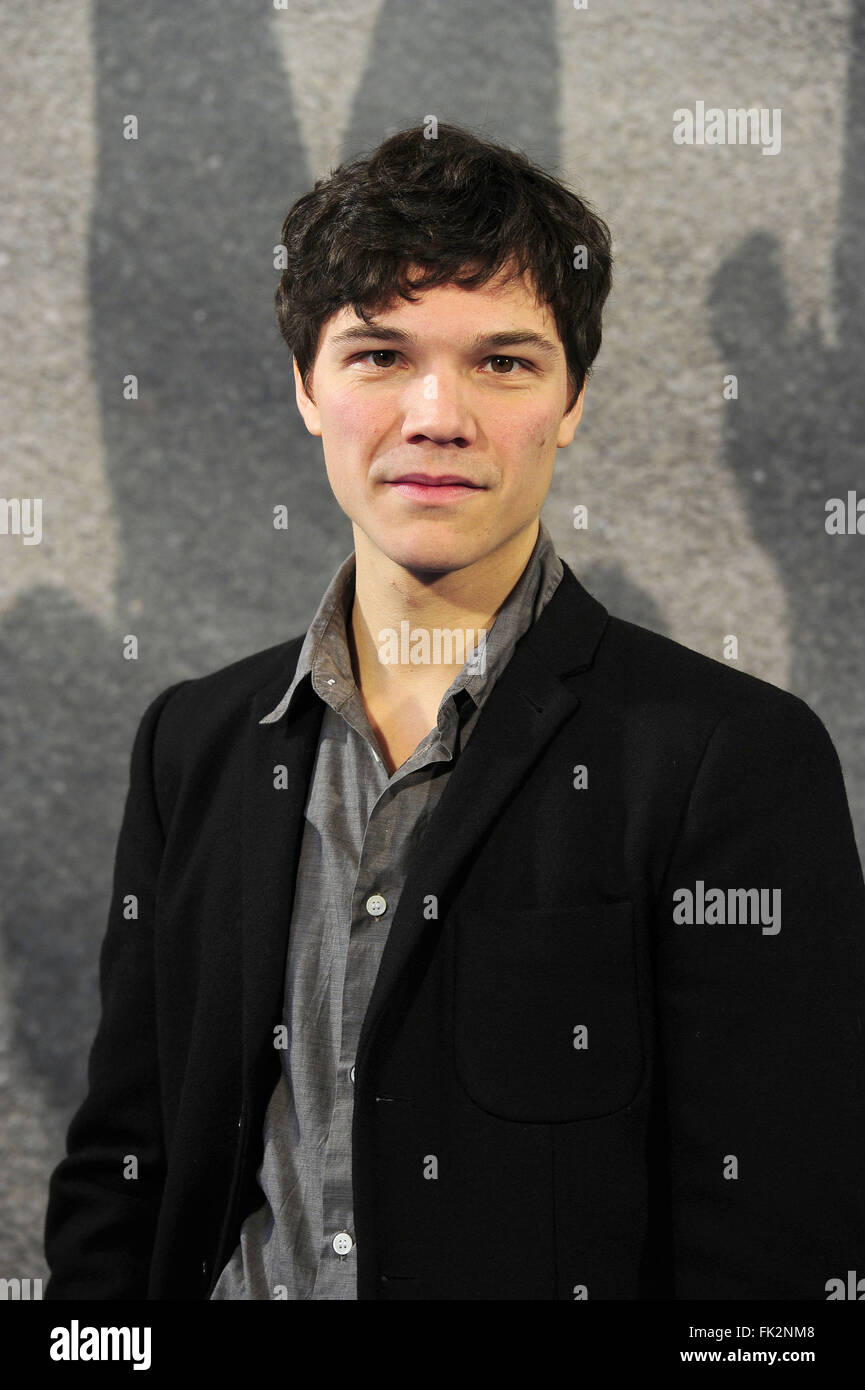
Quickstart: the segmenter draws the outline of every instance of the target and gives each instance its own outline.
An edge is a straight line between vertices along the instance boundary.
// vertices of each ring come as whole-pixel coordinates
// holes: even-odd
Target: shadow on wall
[[[861,853],[865,847],[865,621],[865,536],[826,534],[826,501],[855,489],[865,497],[865,397],[858,383],[865,357],[865,237],[865,4],[855,0],[850,40],[843,170],[834,266],[838,348],[828,347],[813,322],[802,335],[793,332],[777,239],[767,234],[752,235],[718,267],[708,301],[711,330],[729,371],[738,377],[740,399],[725,406],[724,456],[745,501],[753,535],[771,557],[787,592],[792,654],[789,688],[812,706],[825,722],[840,755]],[[797,264],[802,275],[811,275],[811,256],[806,238]]]
[[[279,336],[273,311],[273,254],[285,208],[311,183],[287,81],[273,42],[267,7],[245,0],[218,7],[201,0],[172,8],[156,0],[95,0],[94,14],[99,160],[90,235],[91,350],[105,460],[121,551],[116,624],[103,625],[54,588],[33,589],[1,622],[5,763],[7,776],[3,934],[17,1074],[28,1076],[50,1104],[66,1114],[84,1095],[86,1058],[98,1018],[97,959],[110,899],[112,863],[135,729],[148,702],[164,687],[290,637],[307,622],[322,579],[350,549],[350,534],[336,524],[319,446],[296,420],[288,351]],[[287,533],[272,530],[272,508],[282,502],[303,521]],[[124,661],[121,641],[128,632],[139,637],[139,660]],[[123,139],[123,118],[132,112],[140,121],[138,141]],[[138,376],[139,400],[123,401],[123,377]]]

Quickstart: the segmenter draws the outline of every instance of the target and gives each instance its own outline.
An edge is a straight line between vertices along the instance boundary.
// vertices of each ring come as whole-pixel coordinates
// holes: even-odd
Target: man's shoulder
[[[217,742],[227,739],[247,725],[256,710],[258,698],[272,693],[274,706],[293,680],[305,633],[245,656],[215,670],[179,681],[161,691],[149,707],[148,714],[158,707],[160,750],[188,749],[193,742],[198,750],[207,751]]]
[[[597,671],[607,692],[620,703],[661,719],[683,730],[696,724],[707,730],[724,721],[788,737],[792,734],[808,735],[821,741],[828,736],[819,716],[804,699],[788,690],[725,661],[705,655],[665,635],[611,614],[597,656]]]
[[[739,662],[706,655],[664,634],[610,612],[563,560],[564,582],[554,594],[541,620],[546,618],[544,635],[540,643],[529,642],[560,675],[579,674],[580,687],[592,701],[649,730],[667,726],[673,731],[699,733],[730,714],[766,720],[777,719],[782,725],[822,727],[818,716],[803,699],[780,686],[743,670]]]
[[[284,677],[286,688],[293,677],[305,634],[300,635],[261,650],[247,655],[217,669],[189,679],[184,684],[187,699],[209,705],[213,703],[230,708],[235,704],[246,705],[248,701]]]

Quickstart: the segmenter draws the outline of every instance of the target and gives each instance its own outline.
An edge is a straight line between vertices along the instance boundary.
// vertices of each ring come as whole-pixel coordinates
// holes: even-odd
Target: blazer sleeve
[[[160,693],[143,714],[134,739],[125,807],[115,854],[111,903],[99,961],[101,1016],[89,1056],[87,1094],[68,1127],[65,1156],[51,1175],[45,1223],[45,1253],[50,1272],[45,1299],[144,1299],[165,1173],[154,994],[154,907],[164,839],[155,793],[153,755],[157,724],[168,699],[184,680]],[[137,899],[137,918],[123,914],[131,895]]]
[[[822,722],[804,702],[781,691],[740,705],[721,717],[705,747],[656,904],[657,1000],[668,1126],[675,1299],[827,1299],[827,1282],[865,1268],[865,887],[838,757]],[[704,924],[674,921],[674,894],[679,888],[707,894],[716,888],[779,890],[777,922],[770,922],[772,895],[760,923]]]

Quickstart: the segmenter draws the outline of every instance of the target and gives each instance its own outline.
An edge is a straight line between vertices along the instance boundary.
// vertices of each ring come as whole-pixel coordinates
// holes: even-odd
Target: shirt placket
[[[322,1240],[319,1267],[312,1295],[313,1299],[356,1297],[357,1277],[357,1255],[354,1235],[351,1142],[355,1081],[355,1059],[362,1025],[398,899],[400,865],[404,868],[405,848],[400,837],[406,833],[399,811],[399,785],[408,774],[451,754],[437,738],[407,761],[389,780],[373,747],[371,732],[363,716],[353,712],[350,722],[365,738],[384,783],[367,821],[358,868],[351,896],[349,937],[342,991],[341,1038],[333,1114],[325,1150],[322,1187]]]

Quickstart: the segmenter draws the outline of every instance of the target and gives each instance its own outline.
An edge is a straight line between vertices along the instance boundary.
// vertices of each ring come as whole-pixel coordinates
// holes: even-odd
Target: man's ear
[[[304,386],[296,359],[292,358],[295,381],[297,406],[308,431],[313,435],[322,436],[322,430],[320,422],[318,408]]]
[[[572,441],[582,414],[584,396],[586,384],[585,378],[583,386],[575,402],[568,412],[562,417],[557,436],[557,447],[561,448],[569,445]]]

